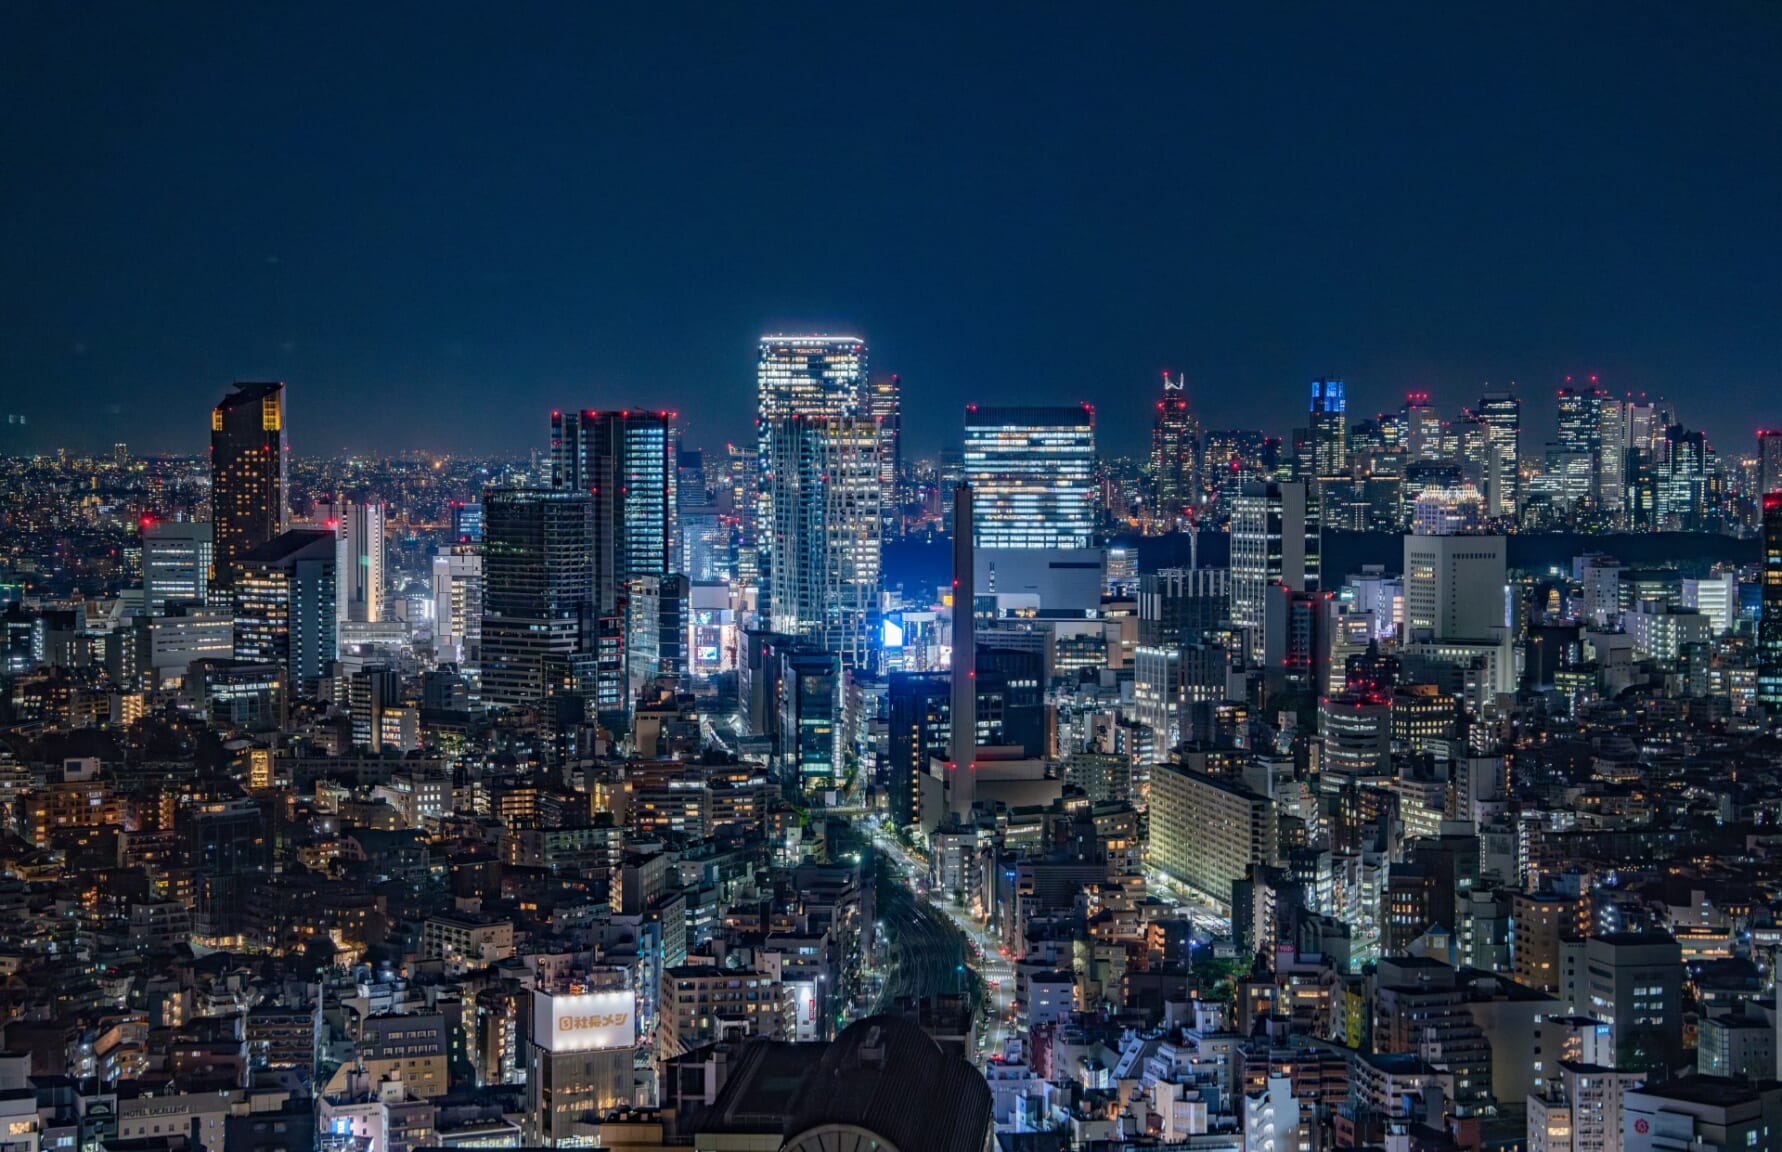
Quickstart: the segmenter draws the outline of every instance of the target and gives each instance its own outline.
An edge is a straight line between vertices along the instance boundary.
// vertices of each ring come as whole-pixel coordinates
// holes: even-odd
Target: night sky
[[[1414,386],[1451,412],[1489,381],[1518,381],[1532,416],[1525,446],[1550,437],[1551,393],[1566,373],[1596,372],[1610,389],[1664,391],[1726,451],[1748,451],[1754,426],[1782,422],[1782,4],[936,4],[263,4],[11,2],[0,8],[0,411],[28,415],[28,436],[0,425],[0,447],[201,451],[210,407],[234,378],[286,379],[294,450],[520,451],[544,443],[552,406],[678,407],[693,445],[749,436],[756,336],[807,326],[864,335],[876,369],[903,374],[911,453],[956,437],[961,403],[1095,401],[1106,451],[1137,450],[1160,369],[1184,370],[1205,423],[1286,431],[1303,416],[1307,379],[1325,373],[1349,379],[1352,414],[1381,411]]]

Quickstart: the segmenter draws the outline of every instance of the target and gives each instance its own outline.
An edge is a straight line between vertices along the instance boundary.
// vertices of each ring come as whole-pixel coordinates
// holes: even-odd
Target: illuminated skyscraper
[[[769,582],[773,632],[807,637],[825,651],[838,654],[849,667],[868,667],[877,623],[881,575],[880,430],[876,421],[855,417],[791,417],[773,421],[769,426],[770,448],[775,465],[771,487],[773,563]]]
[[[144,615],[161,616],[169,602],[180,602],[202,605],[209,604],[210,577],[213,561],[213,525],[207,523],[156,521],[146,518],[142,526]]]
[[[1445,462],[1448,458],[1443,449],[1444,429],[1440,414],[1431,403],[1427,392],[1413,392],[1408,395],[1403,413],[1408,461]]]
[[[1508,390],[1488,390],[1480,400],[1477,415],[1486,428],[1486,458],[1481,463],[1489,514],[1494,517],[1510,517],[1516,514],[1520,497],[1520,400]]]
[[[1173,380],[1165,373],[1152,431],[1151,464],[1155,484],[1159,519],[1172,526],[1194,515],[1203,495],[1198,456],[1199,424],[1189,406],[1185,389],[1185,376],[1179,375]]]
[[[1557,401],[1558,447],[1568,453],[1598,453],[1601,447],[1600,418],[1601,401],[1607,397],[1606,393],[1596,388],[1585,390],[1568,385],[1559,389]]]
[[[298,529],[286,532],[236,558],[234,649],[237,659],[281,666],[294,686],[313,682],[328,673],[330,664],[337,659],[337,549],[333,530]]]
[[[469,544],[454,544],[439,551],[434,557],[432,569],[432,587],[434,602],[434,632],[436,652],[441,663],[457,662],[474,666],[479,658],[481,638],[483,575],[482,557],[477,547]]]
[[[595,605],[601,615],[617,613],[626,584],[636,577],[665,575],[676,570],[675,544],[677,475],[672,443],[672,423],[676,413],[662,411],[626,410],[552,413],[552,482],[555,489],[584,492],[593,498],[595,514]]]
[[[1309,508],[1310,481],[1246,483],[1235,502],[1231,528],[1231,623],[1244,631],[1251,660],[1260,661],[1266,649],[1263,631],[1269,587],[1278,582],[1294,592],[1309,593],[1319,591],[1321,531]]]
[[[216,585],[225,588],[232,586],[234,565],[241,556],[279,535],[287,527],[287,463],[282,382],[242,382],[213,409],[211,448],[212,487],[211,496]]]
[[[1782,490],[1782,428],[1758,431],[1757,480],[1759,494],[1766,494]]]
[[[1771,491],[1764,496],[1762,502],[1761,613],[1758,636],[1759,671],[1757,693],[1759,701],[1774,714],[1782,714],[1782,492]]]
[[[676,574],[667,576],[639,576],[628,583],[625,613],[626,698],[630,707],[635,708],[639,694],[652,681],[662,677],[680,682],[688,673],[687,644],[690,625],[690,583],[685,575]]]
[[[966,407],[963,478],[973,489],[973,527],[976,546],[981,549],[1078,549],[1092,547],[1095,521],[1095,450],[1093,408],[1084,406],[984,408]]]
[[[385,505],[379,501],[338,504],[334,510],[337,520],[337,566],[339,585],[338,615],[341,621],[376,623],[383,618],[385,562]]]
[[[1628,439],[1627,417],[1620,403],[1596,386],[1592,376],[1589,390],[1565,386],[1558,393],[1558,446],[1563,452],[1588,455],[1591,461],[1591,491],[1604,513],[1619,517],[1624,507],[1624,480]]]
[[[883,494],[882,502],[887,534],[893,529],[898,507],[897,487],[901,473],[901,381],[898,375],[893,374],[873,380],[863,394],[861,415],[878,421],[881,439],[880,460],[880,481]]]
[[[1310,391],[1309,426],[1313,475],[1320,478],[1345,476],[1349,474],[1349,439],[1345,385],[1341,380],[1319,379],[1312,382]]]
[[[817,335],[771,335],[760,338],[757,371],[758,415],[758,469],[754,535],[763,574],[771,570],[772,494],[776,464],[771,452],[773,422],[789,417],[851,418],[862,414],[869,358],[865,341],[853,336]]]
[[[594,591],[594,499],[585,491],[511,488],[487,490],[484,501],[485,517],[482,641],[482,696],[490,705],[537,705],[547,698],[574,691],[591,692],[592,665],[599,641]]]
[[[1665,430],[1662,458],[1656,469],[1657,518],[1660,530],[1709,531],[1717,528],[1723,493],[1717,456],[1702,432],[1686,430],[1682,425],[1673,425]]]

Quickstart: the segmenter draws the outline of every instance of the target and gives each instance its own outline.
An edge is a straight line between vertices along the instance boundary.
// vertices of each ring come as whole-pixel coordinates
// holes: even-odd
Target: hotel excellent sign
[[[534,994],[533,1034],[535,1042],[549,1052],[559,1053],[631,1047],[635,1042],[635,1004],[633,995],[628,989],[570,995]]]

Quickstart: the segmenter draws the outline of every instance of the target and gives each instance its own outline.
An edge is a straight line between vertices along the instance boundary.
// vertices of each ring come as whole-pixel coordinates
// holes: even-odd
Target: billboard
[[[559,1053],[631,1047],[635,1044],[635,1005],[633,993],[628,990],[613,990],[567,995],[556,995],[540,992],[533,994],[533,1041],[550,1053]]]
[[[809,1042],[821,1039],[822,1031],[817,1018],[818,1002],[816,982],[812,981],[786,981],[786,987],[791,994],[794,1008],[794,1020],[793,1039],[802,1042]]]

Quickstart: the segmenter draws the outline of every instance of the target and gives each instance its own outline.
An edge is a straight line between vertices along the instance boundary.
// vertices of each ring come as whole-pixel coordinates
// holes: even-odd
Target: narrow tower
[[[963,821],[970,817],[975,799],[976,715],[975,664],[974,573],[973,492],[970,483],[960,483],[954,491],[953,576],[953,640],[951,674],[949,777],[946,782],[948,812]]]

